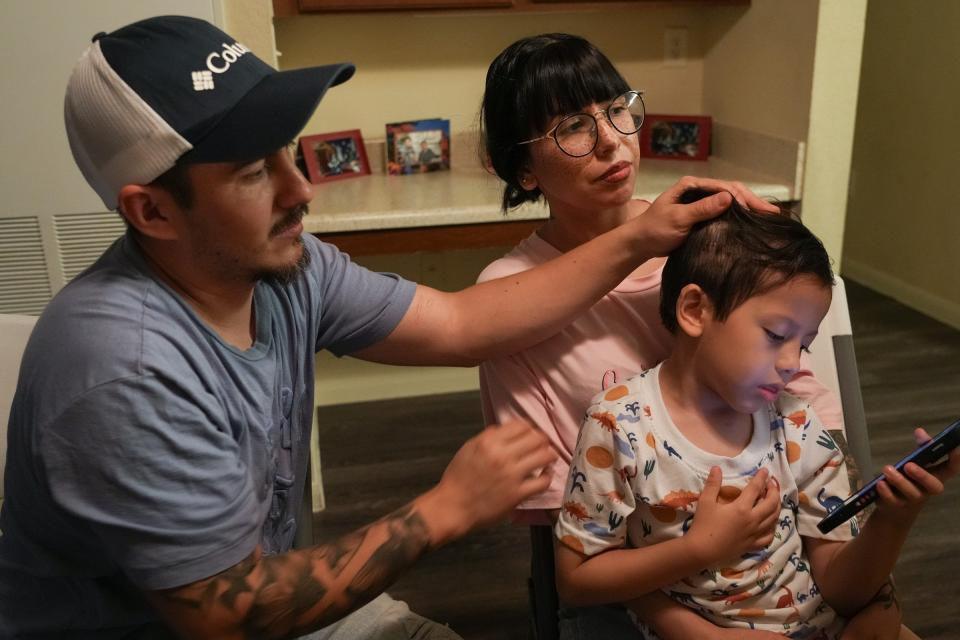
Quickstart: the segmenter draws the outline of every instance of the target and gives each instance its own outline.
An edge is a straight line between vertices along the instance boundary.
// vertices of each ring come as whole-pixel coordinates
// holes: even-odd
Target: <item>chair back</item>
[[[835,394],[841,401],[846,439],[862,479],[873,477],[870,449],[857,365],[853,343],[852,330],[844,282],[837,275],[830,308],[821,325],[818,337],[814,340],[806,363],[818,381]]]
[[[7,442],[7,428],[10,410],[17,384],[22,355],[37,318],[33,316],[5,314],[0,314],[0,502],[3,497],[3,475],[5,466]]]

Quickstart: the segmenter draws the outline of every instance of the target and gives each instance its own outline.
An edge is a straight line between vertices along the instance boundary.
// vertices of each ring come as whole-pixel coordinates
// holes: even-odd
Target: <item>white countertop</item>
[[[548,218],[548,212],[544,203],[528,203],[504,215],[500,211],[502,189],[499,179],[478,169],[454,169],[449,171],[399,176],[378,174],[338,180],[315,185],[315,196],[310,205],[310,214],[303,219],[305,231],[312,233],[328,233],[483,223]],[[645,159],[641,160],[635,193],[638,198],[652,200],[685,175],[740,181],[761,197],[783,201],[794,199],[793,185],[715,158],[703,162]]]

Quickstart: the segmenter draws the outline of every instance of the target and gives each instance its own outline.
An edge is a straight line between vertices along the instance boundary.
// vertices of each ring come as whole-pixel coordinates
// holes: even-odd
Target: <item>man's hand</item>
[[[713,467],[701,492],[692,526],[686,537],[705,567],[740,556],[746,552],[764,548],[771,543],[780,510],[780,497],[775,483],[768,479],[768,471],[762,468],[732,501],[726,491],[721,491],[722,474],[718,467]]]
[[[520,501],[548,489],[551,475],[542,471],[557,458],[544,435],[524,421],[513,421],[499,426],[491,426],[466,442],[451,460],[438,485],[432,490],[417,500],[417,506],[431,530],[432,546],[437,546],[462,536],[474,529],[492,524],[506,517]]]
[[[650,256],[665,256],[684,241],[693,225],[716,216],[729,207],[734,198],[747,209],[777,214],[779,208],[761,199],[740,183],[692,177],[684,177],[657,198],[644,213],[629,224],[639,225],[638,239],[643,244],[638,248]],[[682,204],[682,193],[692,189],[715,192],[716,194],[689,204]]]

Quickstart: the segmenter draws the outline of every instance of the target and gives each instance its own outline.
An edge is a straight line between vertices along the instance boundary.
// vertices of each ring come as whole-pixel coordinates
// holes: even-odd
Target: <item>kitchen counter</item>
[[[304,218],[305,231],[318,235],[398,229],[541,220],[548,217],[547,207],[542,202],[525,204],[504,216],[500,211],[501,181],[480,169],[454,169],[448,171],[400,176],[376,174],[315,184],[315,196],[310,205],[310,214]],[[762,197],[784,201],[795,199],[792,184],[713,158],[705,162],[642,159],[635,191],[636,197],[652,200],[685,175],[738,180]]]

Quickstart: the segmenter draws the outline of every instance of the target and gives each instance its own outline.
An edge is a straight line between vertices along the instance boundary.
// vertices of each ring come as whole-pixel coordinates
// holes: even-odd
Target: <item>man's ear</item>
[[[705,327],[713,318],[714,308],[710,299],[700,286],[695,284],[688,284],[682,288],[676,303],[676,313],[678,325],[683,332],[692,337],[701,337]]]
[[[171,214],[176,215],[179,211],[171,196],[165,191],[157,187],[131,184],[123,186],[118,195],[118,208],[120,213],[127,221],[133,227],[144,236],[161,240],[171,240],[177,238],[177,227],[173,222]]]

